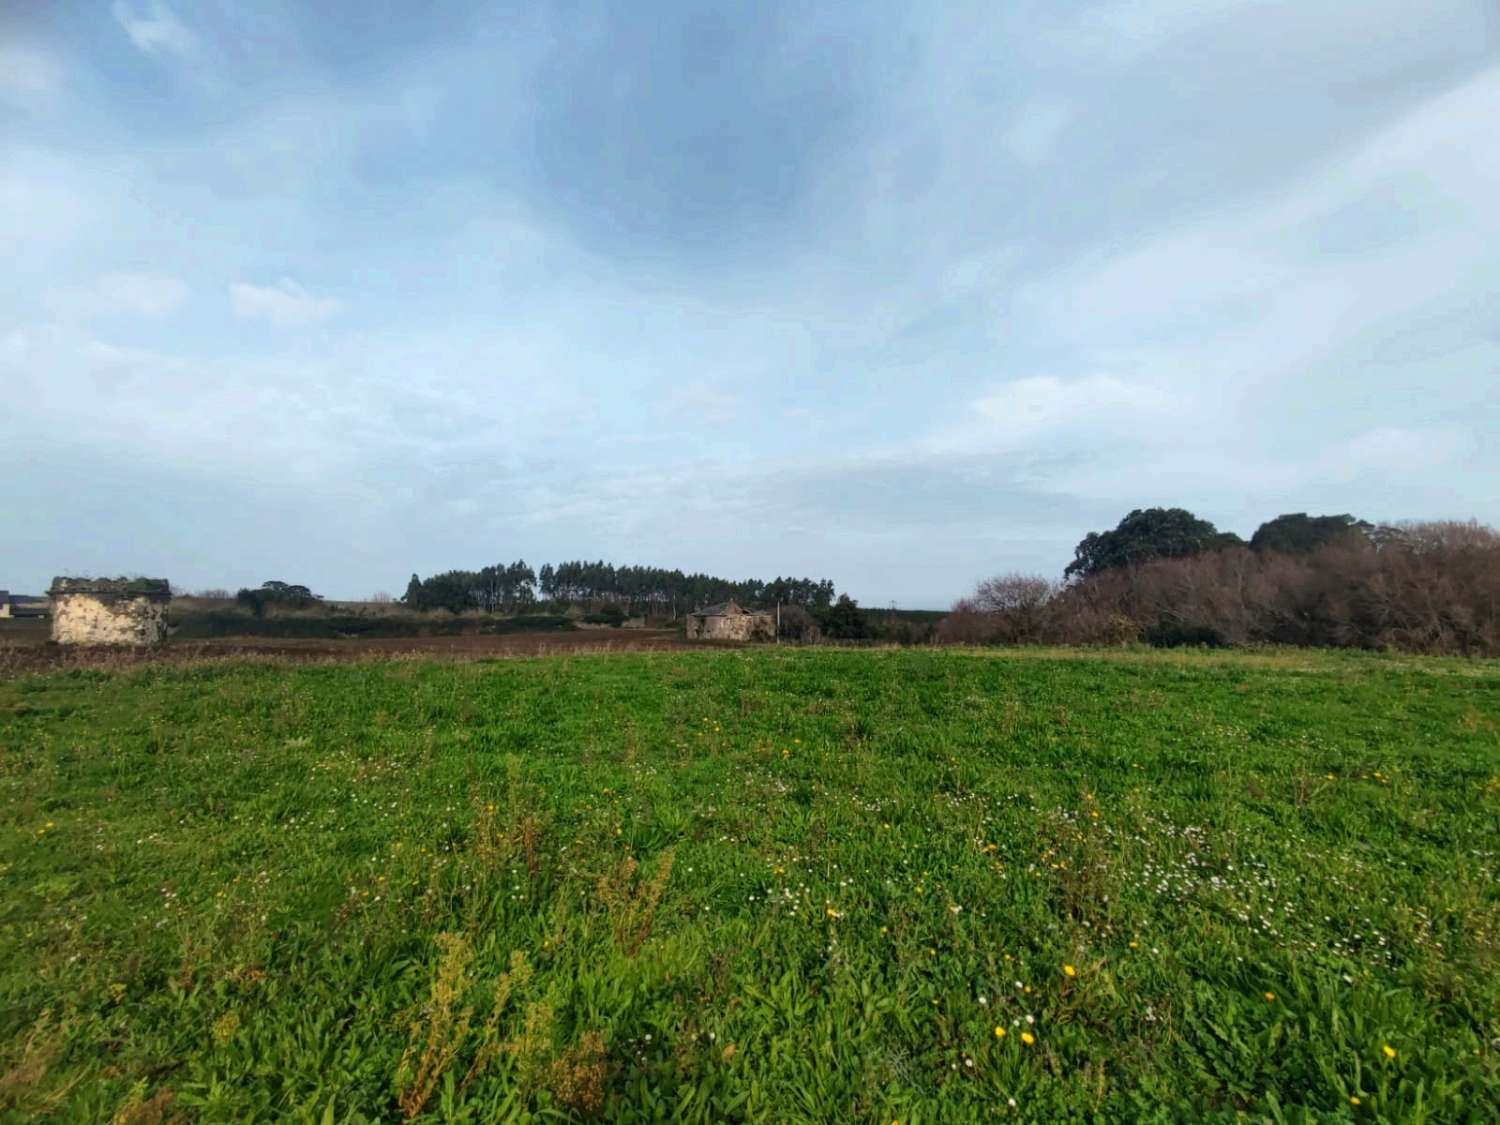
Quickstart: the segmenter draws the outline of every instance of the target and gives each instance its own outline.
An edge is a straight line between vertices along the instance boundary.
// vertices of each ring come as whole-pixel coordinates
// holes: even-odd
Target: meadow
[[[1500,663],[1309,652],[1248,653],[763,649],[299,665],[250,659],[24,673],[0,682],[0,1120],[113,1121],[683,1121],[1500,1121]]]

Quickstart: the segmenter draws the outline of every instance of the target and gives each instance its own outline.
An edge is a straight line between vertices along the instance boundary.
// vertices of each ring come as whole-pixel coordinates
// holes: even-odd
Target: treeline
[[[680,570],[577,560],[545,565],[535,571],[523,561],[489,566],[474,571],[451,570],[424,579],[413,573],[401,601],[412,609],[521,613],[544,602],[557,607],[580,605],[593,608],[616,607],[631,615],[676,616],[707,604],[733,599],[748,607],[792,604],[815,612],[829,609],[835,601],[835,586],[828,579],[790,578],[730,580],[703,574],[687,574]]]
[[[958,602],[937,630],[940,641],[975,643],[1128,643],[1220,645],[1271,643],[1500,656],[1500,533],[1474,522],[1431,522],[1376,525],[1348,516],[1283,515],[1262,525],[1247,543],[1180,509],[1134,510],[1112,530],[1084,537],[1061,583],[1039,575],[1006,574],[981,583],[973,595]]]

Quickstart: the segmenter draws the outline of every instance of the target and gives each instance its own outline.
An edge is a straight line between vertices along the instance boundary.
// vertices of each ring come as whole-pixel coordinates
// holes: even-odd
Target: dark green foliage
[[[637,612],[661,616],[675,610],[680,614],[708,604],[733,600],[746,607],[772,607],[778,602],[817,610],[830,605],[835,591],[832,581],[778,577],[768,582],[755,579],[735,581],[702,574],[685,574],[682,570],[643,566],[617,566],[601,561],[570,561],[542,567],[540,585],[541,597],[561,603],[592,603],[602,601],[617,603]]]
[[[484,621],[479,625],[478,632],[487,635],[542,632],[575,631],[577,626],[568,617],[560,615],[538,614],[524,614],[508,617],[500,617]]]
[[[1162,620],[1153,625],[1145,634],[1146,642],[1157,648],[1190,647],[1220,648],[1227,646],[1228,642],[1219,631],[1210,625],[1186,623]]]
[[[626,612],[621,606],[614,604],[607,604],[599,611],[585,615],[583,619],[588,624],[606,625],[616,628],[621,627],[627,618]]]
[[[321,597],[312,593],[306,585],[290,584],[276,580],[265,581],[258,589],[241,588],[238,592],[235,600],[259,618],[270,607],[294,610],[307,609],[315,606],[321,601]]]
[[[820,624],[825,637],[835,640],[859,640],[868,639],[873,635],[868,619],[855,600],[843,593],[832,606],[820,615]]]
[[[1374,526],[1347,514],[1311,517],[1304,513],[1290,513],[1281,515],[1260,525],[1249,542],[1250,548],[1258,552],[1272,552],[1284,554],[1309,554],[1329,546],[1361,547],[1370,545]]]
[[[544,565],[535,573],[524,561],[482,568],[477,571],[454,570],[423,579],[413,574],[401,601],[411,609],[515,613],[535,604],[539,598],[562,608],[577,604],[607,612],[608,605],[617,607],[625,618],[635,613],[656,617],[685,613],[702,605],[733,599],[746,606],[773,607],[777,602],[819,609],[830,606],[834,592],[832,581],[779,577],[769,582],[753,579],[737,581],[648,566],[617,566],[603,562],[572,561]]]
[[[123,576],[114,578],[67,577],[61,576],[54,578],[48,592],[54,594],[77,592],[124,596],[141,595],[168,597],[171,592],[169,581],[162,579]]]
[[[425,627],[409,619],[392,615],[365,615],[341,613],[253,616],[231,610],[179,611],[172,612],[173,639],[190,640],[240,636],[299,638],[378,637],[417,636]]]
[[[1064,570],[1067,577],[1087,578],[1111,569],[1144,563],[1155,559],[1188,557],[1206,551],[1244,544],[1234,533],[1219,532],[1211,522],[1199,518],[1182,508],[1150,508],[1133,510],[1112,530],[1100,533],[1091,531],[1075,548],[1075,560]]]

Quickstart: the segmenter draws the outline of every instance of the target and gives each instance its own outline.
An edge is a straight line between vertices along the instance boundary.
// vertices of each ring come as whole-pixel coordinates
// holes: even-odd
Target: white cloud
[[[112,15],[138,49],[148,54],[162,52],[183,56],[191,54],[196,49],[196,38],[162,0],[150,0],[149,4],[140,8],[126,0],[115,0],[111,7]]]
[[[336,299],[315,296],[295,281],[284,278],[272,286],[258,286],[246,283],[234,283],[230,289],[235,312],[242,317],[264,319],[281,326],[303,325],[320,321],[334,314],[340,307]]]
[[[0,42],[0,98],[23,104],[31,104],[47,100],[56,94],[60,86],[61,69],[54,57],[39,48],[16,42]]]
[[[1093,448],[1108,434],[1119,440],[1143,431],[1159,434],[1163,428],[1182,427],[1191,405],[1179,394],[1147,381],[1132,381],[1108,374],[1095,374],[1076,378],[1062,378],[1050,375],[1025,377],[1011,381],[972,402],[964,420],[941,429],[924,444],[930,454],[957,455],[1027,451],[1039,453]]]
[[[176,278],[149,274],[128,273],[110,275],[102,279],[97,286],[97,293],[102,303],[109,307],[134,312],[148,316],[159,316],[174,310],[188,294],[187,286]]]

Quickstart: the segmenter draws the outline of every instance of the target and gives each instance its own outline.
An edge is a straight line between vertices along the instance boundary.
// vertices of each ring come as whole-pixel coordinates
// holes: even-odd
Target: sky
[[[1183,506],[1241,535],[1283,511],[1500,522],[1500,7],[1491,0],[945,0],[944,4],[623,2],[399,3],[267,0],[0,3],[0,587],[36,593],[56,574],[148,574],[189,589],[294,581],[336,598],[402,591],[411,572],[584,557],[745,577],[826,576],[866,604],[940,608],[997,571],[1061,572],[1078,540],[1139,506]]]

